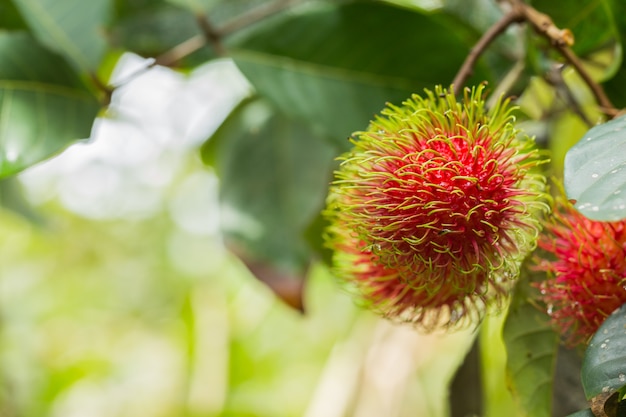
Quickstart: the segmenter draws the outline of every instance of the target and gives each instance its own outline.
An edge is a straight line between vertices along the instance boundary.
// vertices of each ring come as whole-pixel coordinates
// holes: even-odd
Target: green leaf
[[[195,14],[201,14],[207,12],[217,5],[221,0],[167,0],[169,3],[180,6],[189,10]]]
[[[584,356],[581,374],[582,382],[586,397],[590,399],[602,394],[606,395],[614,393],[626,385],[626,305],[623,305],[605,320],[591,340],[588,346]]]
[[[286,270],[302,272],[310,261],[311,252],[304,237],[307,228],[322,208],[330,179],[335,150],[324,141],[315,136],[301,123],[293,121],[278,113],[266,101],[255,99],[244,102],[234,111],[203,148],[202,153],[204,161],[213,165],[221,181],[220,192],[222,211],[222,227],[232,246],[250,258],[266,262]]]
[[[0,28],[10,30],[27,30],[28,28],[14,4],[10,1],[0,2]]]
[[[626,115],[591,128],[580,141],[570,149],[566,155],[564,169],[565,187],[568,197],[575,200],[577,209],[586,216],[594,220],[611,221],[626,218]]]
[[[79,139],[89,137],[94,119],[99,109],[99,104],[82,83],[71,67],[59,56],[52,53],[42,47],[26,33],[10,32],[0,32],[0,178],[17,172],[58,152]]]
[[[530,285],[530,272],[525,268],[516,288],[503,329],[503,337],[507,352],[507,364],[506,369],[511,389],[525,411],[527,416],[538,417],[552,417],[552,391],[554,370],[558,345],[558,337],[551,327],[548,316],[534,306],[531,302],[531,292],[535,291]]]
[[[209,45],[204,45],[205,39],[199,26],[198,17],[204,15],[217,30],[221,31],[222,25],[255,8],[263,6],[268,0],[135,0],[131,3],[125,0],[116,0],[114,17],[111,32],[112,43],[118,47],[138,54],[145,57],[156,57],[182,45],[186,48],[198,48],[175,63],[177,67],[188,69],[204,63],[218,56]]]
[[[117,16],[112,31],[113,44],[119,47],[145,57],[156,57],[192,39],[203,39],[196,17],[189,11],[162,1],[155,1],[142,7],[132,8],[123,8],[117,11]],[[176,64],[185,67],[193,67],[199,65],[216,56],[214,52],[207,46],[203,46],[183,59]]]
[[[112,0],[13,0],[18,9],[40,43],[64,56],[82,71],[94,73],[98,66],[107,48],[107,44],[104,36],[106,32],[105,26],[111,16]]]
[[[360,2],[345,4],[333,4],[325,2],[313,2],[266,21],[229,40],[235,62],[261,95],[269,100],[283,112],[311,124],[315,130],[329,136],[345,150],[349,145],[346,139],[353,131],[366,128],[373,115],[384,107],[385,102],[400,103],[412,93],[440,84],[449,85],[469,50],[467,31],[454,18],[454,24],[443,14],[426,15],[384,3]],[[483,67],[478,66],[475,79],[484,80],[486,76]]]
[[[609,80],[604,85],[606,93],[617,108],[621,108],[626,107],[626,98],[623,92],[626,91],[626,65],[622,58],[621,64],[616,74]],[[626,48],[626,3],[620,0],[614,0],[611,2],[613,9],[613,13],[620,36],[622,51]]]

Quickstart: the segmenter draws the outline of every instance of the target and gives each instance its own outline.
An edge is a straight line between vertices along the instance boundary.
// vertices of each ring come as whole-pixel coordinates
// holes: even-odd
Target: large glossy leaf
[[[26,33],[0,32],[0,178],[21,170],[58,152],[76,140],[89,137],[94,119],[99,109],[99,104],[84,86],[73,70],[61,57],[51,53],[42,47]]]
[[[315,137],[305,125],[295,122],[276,112],[267,102],[260,100],[245,101],[236,109],[203,148],[203,159],[215,167],[221,181],[220,194],[222,209],[222,226],[232,247],[249,258],[268,263],[293,272],[302,272],[310,260],[311,252],[304,237],[306,230],[323,206],[335,152],[325,141]]]
[[[592,338],[585,353],[581,375],[584,391],[588,399],[601,395],[611,394],[626,386],[626,306],[622,306],[606,319]]]
[[[269,99],[283,112],[313,125],[316,130],[330,136],[344,148],[349,146],[345,138],[356,130],[364,129],[373,116],[389,101],[397,103],[426,87],[431,88],[438,84],[449,85],[469,50],[469,44],[464,27],[455,19],[455,30],[442,14],[427,15],[383,3],[360,2],[345,4],[313,2],[258,25],[229,41],[236,64],[249,79],[261,95]],[[479,67],[476,71],[476,79],[485,79],[485,74]]]
[[[577,209],[591,219],[608,221],[626,218],[626,115],[590,129],[580,141],[570,149],[566,155],[564,172],[565,178],[565,186],[568,197],[575,200]]]
[[[112,6],[112,0],[12,0],[15,4],[39,41],[43,44],[66,57],[75,65],[82,70],[88,72],[95,72],[107,48],[105,37],[105,27],[110,17]]]
[[[529,286],[529,272],[525,269],[519,282],[512,300],[503,330],[503,337],[507,352],[507,365],[506,370],[512,392],[519,401],[527,416],[534,417],[552,417],[552,393],[554,370],[558,345],[558,337],[552,329],[547,315],[530,303],[530,293],[535,290]]]

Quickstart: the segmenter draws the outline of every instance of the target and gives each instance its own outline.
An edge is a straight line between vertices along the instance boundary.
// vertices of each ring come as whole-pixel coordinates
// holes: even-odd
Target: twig
[[[206,15],[202,14],[196,16],[197,23],[201,30],[207,43],[212,46],[214,50],[218,55],[223,56],[227,53],[222,43],[222,36],[219,31],[215,28]]]
[[[594,124],[585,113],[580,104],[579,104],[570,88],[564,80],[562,72],[564,66],[563,64],[559,64],[549,70],[546,74],[545,78],[546,82],[553,86],[557,95],[571,110],[577,116],[590,128],[594,126]]]
[[[226,55],[226,51],[222,43],[222,39],[226,36],[237,31],[277,13],[285,9],[295,3],[295,0],[276,0],[276,1],[256,8],[235,18],[221,27],[217,28],[211,23],[206,15],[200,15],[196,16],[197,21],[207,43],[211,45],[218,55],[222,56]]]
[[[591,90],[599,105],[602,112],[611,119],[618,114],[619,110],[615,108],[615,107],[606,94],[602,86],[593,80],[589,74],[584,68],[580,60],[569,47],[565,46],[557,47],[557,49],[561,54],[572,66],[576,70],[583,80]]]
[[[185,57],[202,48],[207,43],[203,35],[197,35],[179,44],[162,54],[156,57],[151,66],[159,65],[169,67],[174,65]]]
[[[591,90],[603,113],[612,119],[618,112],[604,91],[601,85],[594,81],[582,65],[581,61],[570,48],[574,43],[574,38],[572,33],[567,29],[559,29],[553,22],[549,16],[538,11],[520,0],[509,0],[514,10],[516,10],[532,25],[536,32],[548,39],[552,45],[578,73]]]
[[[455,77],[452,83],[453,94],[457,94],[459,90],[465,83],[473,71],[474,66],[479,57],[489,45],[493,41],[513,23],[523,20],[523,15],[520,14],[518,9],[515,8],[506,14],[485,32],[476,44],[471,50]]]
[[[124,79],[108,87],[107,91],[111,93],[116,89],[126,84],[154,67],[158,65],[169,67],[172,66],[184,58],[197,51],[208,44],[212,45],[218,55],[225,55],[226,53],[222,43],[222,38],[283,10],[297,2],[297,0],[276,0],[276,1],[266,5],[261,6],[237,17],[218,28],[214,27],[206,16],[201,15],[196,17],[202,33],[194,36],[177,45],[153,59],[144,67]]]
[[[612,103],[599,83],[593,80],[582,64],[580,60],[570,48],[574,43],[574,37],[570,29],[561,29],[557,27],[549,16],[536,10],[522,0],[507,0],[512,8],[484,34],[470,52],[454,79],[452,85],[453,92],[456,94],[470,76],[479,57],[496,37],[500,35],[506,28],[512,24],[526,21],[530,23],[536,32],[548,39],[552,45],[575,70],[581,77],[590,89],[603,113],[610,118],[615,117],[619,112]]]

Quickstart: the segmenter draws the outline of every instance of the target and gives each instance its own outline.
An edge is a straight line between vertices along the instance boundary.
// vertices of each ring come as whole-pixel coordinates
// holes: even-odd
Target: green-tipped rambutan
[[[532,140],[515,129],[508,100],[500,100],[489,110],[485,109],[484,88],[465,89],[463,99],[458,102],[453,94],[442,88],[426,92],[424,97],[414,95],[400,107],[390,105],[370,124],[368,131],[354,133],[352,150],[340,158],[342,162],[331,188],[325,213],[331,224],[326,237],[328,246],[334,250],[334,272],[368,305],[386,317],[415,323],[427,329],[481,319],[487,306],[501,301],[518,274],[521,261],[534,246],[540,225],[539,218],[547,206],[544,202],[545,178],[531,169],[541,162]]]

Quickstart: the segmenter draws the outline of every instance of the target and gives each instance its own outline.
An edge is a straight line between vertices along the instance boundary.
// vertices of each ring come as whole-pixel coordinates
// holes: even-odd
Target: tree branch
[[[603,113],[612,119],[618,112],[604,91],[601,85],[592,79],[592,78],[583,66],[581,61],[570,48],[574,43],[574,37],[569,29],[559,29],[553,22],[549,16],[538,11],[521,0],[509,0],[514,10],[516,10],[532,25],[536,32],[548,39],[551,44],[576,71],[591,90]]]
[[[570,29],[561,29],[557,27],[549,16],[536,10],[522,0],[507,0],[512,8],[484,34],[472,49],[452,82],[452,91],[456,94],[470,76],[479,57],[493,41],[513,23],[529,22],[534,30],[548,40],[552,46],[575,70],[590,89],[603,113],[610,118],[615,117],[619,112],[609,99],[601,85],[594,80],[583,66],[581,61],[570,48],[574,43],[574,37]]]
[[[218,29],[218,33],[222,36],[226,36],[230,34],[275,14],[291,6],[297,2],[294,0],[278,0],[274,2],[260,6],[231,20]]]
[[[169,67],[174,65],[181,60],[200,49],[208,44],[212,46],[216,53],[221,56],[226,55],[226,51],[221,40],[228,35],[266,18],[287,8],[296,3],[298,0],[277,0],[273,2],[256,8],[235,18],[229,22],[218,28],[214,27],[206,15],[201,15],[195,16],[202,33],[194,36],[168,50],[155,58],[144,67],[127,77],[122,81],[108,87],[107,92],[112,93],[112,91],[124,85],[157,65]]]
[[[491,43],[492,42],[513,23],[523,20],[523,14],[522,16],[516,8],[507,13],[484,33],[483,35],[471,50],[455,77],[452,83],[452,89],[454,94],[457,94],[459,90],[465,83],[472,73],[476,62],[480,56]]]
[[[196,16],[197,23],[201,30],[206,41],[214,50],[220,57],[226,55],[226,51],[222,43],[222,36],[220,32],[215,28],[206,15],[202,14]]]

